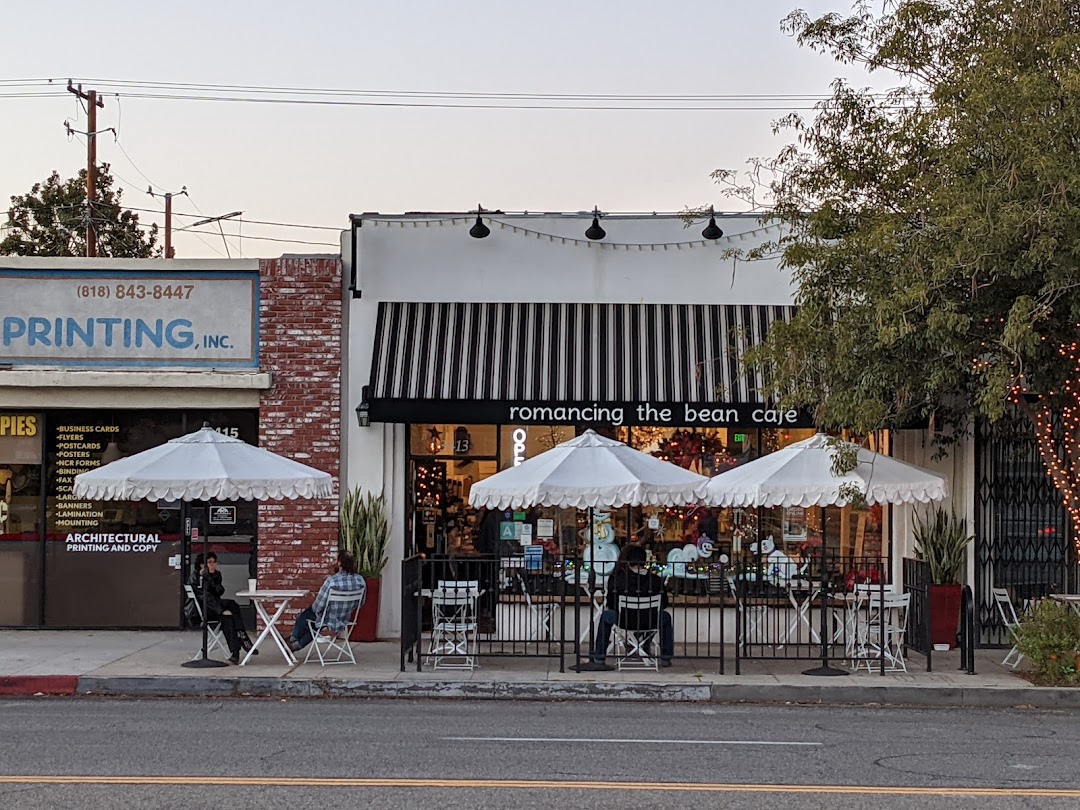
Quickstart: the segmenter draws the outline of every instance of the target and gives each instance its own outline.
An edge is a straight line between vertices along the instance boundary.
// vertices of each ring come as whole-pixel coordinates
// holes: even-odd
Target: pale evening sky
[[[8,7],[0,34],[0,80],[81,77],[90,88],[109,80],[463,93],[670,95],[827,94],[831,79],[844,74],[861,87],[871,80],[857,70],[809,52],[779,30],[780,19],[799,4],[814,14],[849,11],[849,0],[686,0],[676,3],[604,0],[593,2],[432,2],[234,2],[140,3],[104,0],[90,5],[42,0]],[[729,211],[708,175],[716,167],[741,167],[751,156],[772,156],[787,138],[773,137],[770,125],[784,110],[634,111],[458,109],[298,105],[127,98],[130,88],[106,89],[97,127],[116,127],[131,164],[109,133],[99,136],[99,158],[112,164],[129,206],[160,209],[162,202],[146,196],[147,177],[161,190],[189,189],[190,199],[177,198],[176,212],[214,215],[241,210],[245,219],[346,227],[348,213],[487,208],[540,210],[671,211],[708,203]],[[47,91],[44,87],[13,88],[0,83],[4,151],[0,167],[0,207],[55,169],[67,178],[85,164],[85,147],[63,130],[65,117],[79,130],[87,124],[72,95],[6,99],[10,93]],[[333,251],[333,246],[228,239],[233,257]],[[231,223],[226,233],[336,243],[335,232]],[[220,235],[179,233],[177,257],[212,257],[226,252]],[[788,109],[800,101],[744,102]]]

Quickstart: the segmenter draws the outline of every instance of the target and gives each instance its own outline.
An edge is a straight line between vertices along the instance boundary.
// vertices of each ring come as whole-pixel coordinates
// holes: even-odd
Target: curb
[[[54,675],[40,676],[0,676],[0,696],[67,695],[76,695],[79,680],[78,676],[58,676]]]
[[[882,705],[937,707],[1026,708],[1080,711],[1080,689],[1045,687],[920,687],[897,685],[855,685],[831,686],[776,684],[689,684],[574,682],[501,682],[334,679],[295,680],[274,678],[124,677],[85,677],[78,678],[77,689],[46,694],[147,697],[260,697],[289,698],[422,699],[481,699],[486,700],[664,702],[725,704],[738,703],[775,704],[780,703]],[[7,694],[32,694],[43,690],[39,684],[33,691]],[[52,680],[76,681],[72,678]]]

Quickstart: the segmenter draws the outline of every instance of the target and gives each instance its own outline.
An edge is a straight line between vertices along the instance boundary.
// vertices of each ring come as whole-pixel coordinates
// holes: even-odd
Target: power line
[[[807,106],[808,102],[825,102],[831,97],[818,94],[773,93],[719,94],[519,93],[503,93],[468,91],[353,89],[144,81],[138,80],[82,79],[110,89],[111,96],[146,99],[313,105],[461,109],[571,110],[652,111],[781,111],[814,110],[816,106]],[[891,94],[869,93],[872,98],[892,99]]]

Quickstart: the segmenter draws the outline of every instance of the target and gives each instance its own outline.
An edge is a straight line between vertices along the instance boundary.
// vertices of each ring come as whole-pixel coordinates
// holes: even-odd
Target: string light
[[[595,249],[616,250],[660,250],[707,247],[726,244],[735,240],[742,241],[749,237],[782,231],[782,226],[776,223],[735,234],[730,234],[714,240],[703,239],[661,243],[643,243],[601,242],[538,231],[496,219],[490,216],[471,215],[462,217],[423,218],[424,223],[436,223],[440,226],[449,225],[460,225],[479,222],[496,226],[502,231],[508,230],[515,234],[548,242],[553,244],[579,246]],[[373,218],[363,217],[364,226],[377,227],[404,228],[404,221],[397,218]]]

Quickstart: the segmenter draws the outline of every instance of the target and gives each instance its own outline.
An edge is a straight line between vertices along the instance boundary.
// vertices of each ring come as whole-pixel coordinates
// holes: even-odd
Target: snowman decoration
[[[619,557],[619,551],[615,543],[615,534],[610,514],[603,512],[594,512],[592,522],[592,537],[588,526],[578,533],[585,547],[582,556],[582,568],[579,572],[567,571],[566,579],[581,585],[587,585],[591,573],[597,590],[603,590],[614,569]]]
[[[776,548],[774,537],[770,535],[760,542],[760,550],[761,558],[764,564],[764,578],[775,585],[784,586],[805,573],[805,565],[801,565],[798,561]],[[758,544],[754,543],[750,547],[751,553],[758,555]]]

